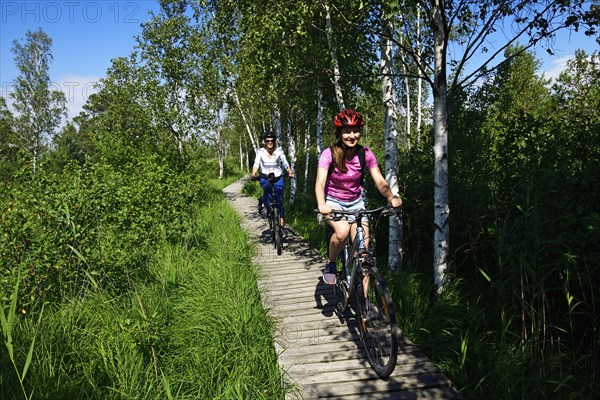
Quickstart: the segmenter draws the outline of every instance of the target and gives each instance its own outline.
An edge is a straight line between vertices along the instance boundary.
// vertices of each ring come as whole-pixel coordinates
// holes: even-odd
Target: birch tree
[[[66,99],[63,92],[50,89],[49,66],[53,59],[51,51],[52,39],[42,30],[33,31],[27,31],[24,42],[16,40],[13,42],[12,51],[19,74],[15,80],[14,91],[10,92],[8,96],[13,99],[13,106],[16,112],[16,131],[19,141],[31,155],[33,163],[33,171],[36,172],[41,152],[45,149],[48,142],[56,133],[56,129],[60,124],[62,117],[66,117]]]
[[[296,151],[296,142],[294,138],[292,119],[291,115],[288,115],[288,157],[291,170],[295,175]],[[294,202],[296,192],[297,184],[297,179],[291,179],[290,188],[290,193],[289,202],[292,203]]]
[[[443,2],[435,1],[430,10],[433,30],[434,50],[434,70],[433,75],[434,109],[434,190],[434,285],[438,294],[442,292],[447,281],[447,260],[449,253],[449,209],[448,186],[448,141],[447,84],[446,55],[445,51],[448,40],[445,22],[446,15]]]
[[[306,124],[307,128],[304,138],[305,162],[304,181],[304,189],[306,193],[309,189],[309,184],[308,186],[309,176],[310,154],[310,124],[307,120]]]
[[[192,89],[200,86],[198,73],[200,69],[198,57],[204,52],[196,50],[192,51],[191,47],[198,44],[192,38],[194,34],[190,19],[186,14],[187,5],[186,1],[162,1],[159,13],[153,16],[151,20],[142,24],[143,30],[138,41],[138,47],[141,51],[141,58],[151,66],[151,70],[158,75],[157,80],[161,84],[156,87],[153,104],[156,121],[171,134],[182,161],[185,161],[184,142],[194,134],[198,132],[199,122],[207,117],[195,114],[204,111],[204,107],[195,107],[197,99],[193,96],[199,94]]]
[[[317,95],[317,104],[316,127],[317,149],[317,156],[319,157],[323,150],[323,134],[322,130],[323,112],[323,91],[320,79],[318,82]]]
[[[394,84],[394,70],[392,61],[393,57],[392,53],[393,45],[391,38],[391,34],[394,28],[392,20],[384,13],[381,19],[381,26],[383,34],[380,37],[380,62],[382,93],[384,111],[385,131],[385,158],[384,175],[394,195],[399,195],[397,174],[398,168],[398,140],[397,121],[396,96]],[[401,254],[400,231],[400,227],[396,218],[390,218],[389,223],[388,266],[392,271],[398,269],[401,263],[400,254]]]
[[[421,145],[420,144],[421,127],[423,116],[423,101],[422,97],[423,93],[423,79],[419,76],[417,79],[417,105],[416,142],[417,146]],[[416,7],[417,11],[416,20],[416,33],[415,37],[416,43],[416,53],[417,59],[422,59],[423,55],[423,47],[421,39],[421,5],[417,3]]]
[[[538,44],[550,47],[550,40],[557,31],[567,28],[578,29],[581,21],[594,20],[584,8],[584,0],[565,2],[547,0],[532,2],[525,0],[482,1],[476,0],[445,1],[441,0],[417,0],[423,14],[423,24],[403,24],[400,32],[394,32],[393,42],[402,50],[405,57],[401,61],[407,65],[407,73],[413,77],[421,78],[431,86],[433,96],[434,152],[434,258],[433,262],[435,291],[440,295],[448,280],[449,236],[450,238],[449,221],[450,210],[448,194],[448,147],[449,139],[448,124],[450,106],[449,101],[455,94],[486,76],[507,60],[503,58],[504,51],[511,45],[519,41],[523,43],[522,52]],[[421,50],[415,43],[424,43],[424,47],[433,49],[433,63]],[[421,40],[421,30],[426,27],[429,35]],[[412,3],[405,2],[404,12]],[[591,28],[587,33],[592,34],[596,31]],[[494,34],[494,40],[489,39]]]
[[[333,31],[330,12],[329,9],[328,0],[323,0],[322,3],[325,12],[326,30],[326,36],[331,59],[331,64],[333,71],[332,78],[332,82],[334,86],[335,96],[338,107],[340,111],[346,109],[340,81],[341,75]]]
[[[239,6],[236,1],[222,1],[211,0],[203,2],[191,2],[191,6],[197,21],[204,31],[207,39],[207,55],[210,61],[219,72],[221,78],[223,95],[230,99],[239,115],[245,132],[254,152],[258,151],[260,144],[253,128],[249,111],[244,101],[244,97],[240,95],[239,71],[240,67],[239,58],[241,35],[239,28],[239,21],[241,17]]]
[[[411,96],[409,76],[407,65],[407,62],[401,62],[403,71],[403,77],[405,96],[405,111],[406,115],[404,138],[403,142],[410,145],[412,112],[411,107]],[[401,46],[399,49],[399,59],[402,61],[404,60],[404,52]],[[403,43],[404,38],[399,38]]]

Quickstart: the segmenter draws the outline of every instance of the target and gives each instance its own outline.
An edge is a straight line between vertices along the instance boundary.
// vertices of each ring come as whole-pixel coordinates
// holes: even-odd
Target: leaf
[[[14,353],[12,343],[12,331],[14,327],[14,323],[16,314],[16,308],[18,293],[19,286],[21,277],[20,272],[17,279],[12,297],[11,305],[8,312],[8,314],[5,318],[4,311],[5,310],[1,310],[0,315],[0,320],[2,327],[2,331],[5,338],[5,344],[9,353],[11,360],[14,360]]]
[[[37,331],[35,336],[34,336],[28,352],[27,358],[23,367],[23,370],[21,376],[21,380],[24,380],[26,376],[29,367],[31,363],[34,348],[37,335]],[[40,314],[38,318],[38,327],[40,326],[44,308],[43,304],[41,309]]]
[[[170,384],[167,378],[164,374],[162,370],[161,372],[161,376],[163,383],[163,387],[164,389],[168,399],[171,400],[174,398],[172,394]]]
[[[464,366],[466,361],[468,346],[468,334],[466,334],[461,340],[461,365]]]
[[[488,282],[491,282],[491,278],[483,269],[479,268],[480,273],[483,275]]]
[[[99,289],[99,286],[97,282],[88,271],[84,268],[82,268],[83,271],[86,275],[94,287],[95,289]],[[83,255],[76,249],[70,245],[66,245],[80,258],[87,266],[87,262]]]

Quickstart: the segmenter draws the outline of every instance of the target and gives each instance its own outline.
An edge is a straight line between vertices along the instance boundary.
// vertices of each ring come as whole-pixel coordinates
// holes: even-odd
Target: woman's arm
[[[280,159],[283,169],[287,171],[289,179],[294,177],[294,174],[289,163],[286,158],[285,154],[282,149]]]
[[[328,173],[328,169],[323,168],[318,166],[315,188],[315,192],[318,208],[321,214],[327,214],[331,213],[331,207],[325,204],[325,187]]]
[[[257,174],[261,159],[261,149],[259,149],[256,154],[252,170],[252,177],[258,176],[257,175]]]
[[[385,179],[382,174],[378,166],[369,169],[372,178],[377,188],[382,195],[386,197],[387,201],[394,207],[399,207],[402,205],[402,201],[397,194],[395,196],[390,187]]]

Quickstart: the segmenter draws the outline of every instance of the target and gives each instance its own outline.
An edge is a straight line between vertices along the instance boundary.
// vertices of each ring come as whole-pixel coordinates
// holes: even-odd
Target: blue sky
[[[93,91],[91,85],[106,75],[106,71],[111,65],[111,59],[130,55],[135,45],[134,36],[141,32],[140,24],[148,20],[150,16],[149,11],[157,12],[159,8],[157,0],[56,0],[1,0],[0,6],[0,95],[5,97],[18,73],[14,63],[11,49],[14,40],[24,40],[26,32],[42,28],[53,41],[52,52],[54,60],[50,67],[50,74],[53,86],[65,92],[71,117],[76,116],[87,98]],[[564,66],[566,60],[573,56],[575,49],[582,48],[590,53],[600,47],[593,39],[585,37],[583,33],[573,34],[566,32],[559,37],[554,45],[556,55],[550,56],[542,49],[536,52],[543,64],[542,69],[547,77],[555,77]]]
[[[71,117],[77,115],[89,94],[93,93],[92,85],[105,75],[107,70],[111,65],[111,59],[130,55],[135,45],[134,36],[141,32],[141,24],[150,18],[149,11],[157,12],[159,8],[157,0],[128,1],[108,0],[85,1],[69,0],[60,1],[2,0],[0,4],[0,69],[1,95],[5,96],[18,74],[11,50],[14,40],[23,41],[28,30],[34,31],[40,28],[54,41],[51,49],[54,60],[50,66],[50,73],[53,86],[65,92]]]

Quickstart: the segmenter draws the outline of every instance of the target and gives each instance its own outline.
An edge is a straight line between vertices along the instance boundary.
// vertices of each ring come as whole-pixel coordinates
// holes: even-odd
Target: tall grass
[[[24,391],[36,399],[269,399],[284,398],[285,391],[273,344],[271,324],[262,306],[256,282],[258,274],[250,259],[251,249],[237,217],[223,200],[196,212],[194,222],[179,243],[162,242],[148,265],[148,273],[143,281],[130,280],[130,291],[117,297],[111,296],[108,291],[100,290],[57,307],[47,307],[42,320],[23,390],[5,352],[0,353],[0,399],[24,399]],[[28,346],[38,327],[31,318],[23,318],[14,327],[12,334],[17,365],[27,357]]]

